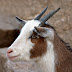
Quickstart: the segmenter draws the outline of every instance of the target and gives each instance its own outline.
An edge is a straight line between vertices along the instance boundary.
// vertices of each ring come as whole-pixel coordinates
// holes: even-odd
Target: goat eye
[[[32,36],[33,39],[35,39],[39,38],[39,36]]]
[[[35,39],[39,38],[39,36],[32,36],[30,37],[29,38]]]

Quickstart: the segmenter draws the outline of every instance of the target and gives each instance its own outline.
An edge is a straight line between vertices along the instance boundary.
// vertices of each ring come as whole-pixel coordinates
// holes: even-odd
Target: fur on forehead
[[[35,20],[31,20],[27,21],[27,22],[22,29],[22,30],[26,28],[28,29],[26,30],[30,29],[28,30],[33,30],[35,26],[39,26],[40,22],[41,21]]]
[[[39,20],[31,20],[27,21],[27,22],[22,29],[21,32],[25,34],[25,32],[30,35],[30,33],[31,35],[34,29],[35,31],[35,27],[39,27],[40,22]],[[39,32],[37,32],[40,36],[45,37],[47,37],[48,35],[49,39],[52,38],[53,40],[54,33],[53,29],[49,27],[43,27],[47,24],[44,24],[44,26],[42,26],[42,31],[44,29],[46,31],[38,33]],[[41,28],[39,28],[39,29],[40,29]],[[52,36],[52,37],[51,38],[51,36]]]
[[[27,39],[32,33],[35,26],[39,26],[40,22],[41,21],[35,20],[31,20],[27,21],[27,22],[23,27],[21,30],[20,36],[26,36]]]

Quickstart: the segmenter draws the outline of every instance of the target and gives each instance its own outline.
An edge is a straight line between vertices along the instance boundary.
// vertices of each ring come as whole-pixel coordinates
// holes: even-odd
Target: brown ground
[[[15,19],[15,16],[18,16],[26,20],[35,18],[35,16],[41,12],[47,5],[48,3],[48,9],[46,13],[45,14],[45,15],[57,8],[60,7],[61,9],[60,11],[55,14],[52,18],[48,20],[49,24],[50,24],[55,27],[55,28],[57,31],[57,32],[62,39],[66,42],[70,44],[71,48],[72,46],[72,0],[0,0],[0,29],[2,30],[6,30],[4,31],[10,30],[19,29],[19,25],[17,23]],[[37,69],[34,63],[30,64],[31,63],[23,63],[25,64],[19,63],[12,63],[13,68],[15,71],[16,72],[39,72],[35,69]],[[0,36],[0,42],[7,40],[8,41],[6,37],[1,37],[1,33]],[[6,53],[7,52],[3,50],[5,49],[1,50]],[[4,45],[2,42],[2,46]],[[11,42],[10,39],[9,41]],[[6,41],[5,44],[7,43]],[[8,63],[10,63],[9,61]],[[3,35],[3,32],[2,33]]]

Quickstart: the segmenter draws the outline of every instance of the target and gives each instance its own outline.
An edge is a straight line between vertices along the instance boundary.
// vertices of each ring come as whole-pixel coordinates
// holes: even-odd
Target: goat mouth
[[[11,59],[11,60],[20,56],[20,54],[15,56],[10,56],[9,59]]]

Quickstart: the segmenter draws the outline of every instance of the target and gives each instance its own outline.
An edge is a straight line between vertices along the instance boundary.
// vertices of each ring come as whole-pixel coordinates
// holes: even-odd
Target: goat
[[[40,17],[45,13],[46,9],[47,11],[48,5],[35,19],[27,21],[24,20],[19,18],[20,17],[16,17],[17,20],[22,24],[23,28],[22,28],[20,33],[16,40],[13,43],[8,49],[7,51],[7,55],[10,60],[15,62],[16,60],[16,62],[19,61],[33,61],[38,64],[38,65],[41,69],[42,71],[40,72],[72,72],[72,53],[69,51],[72,51],[72,49],[66,45],[66,44],[57,34],[55,29],[53,28],[55,27],[53,27],[46,22],[49,18],[50,18],[58,11],[59,11],[60,8],[57,9],[51,12],[47,15],[42,18]]]

